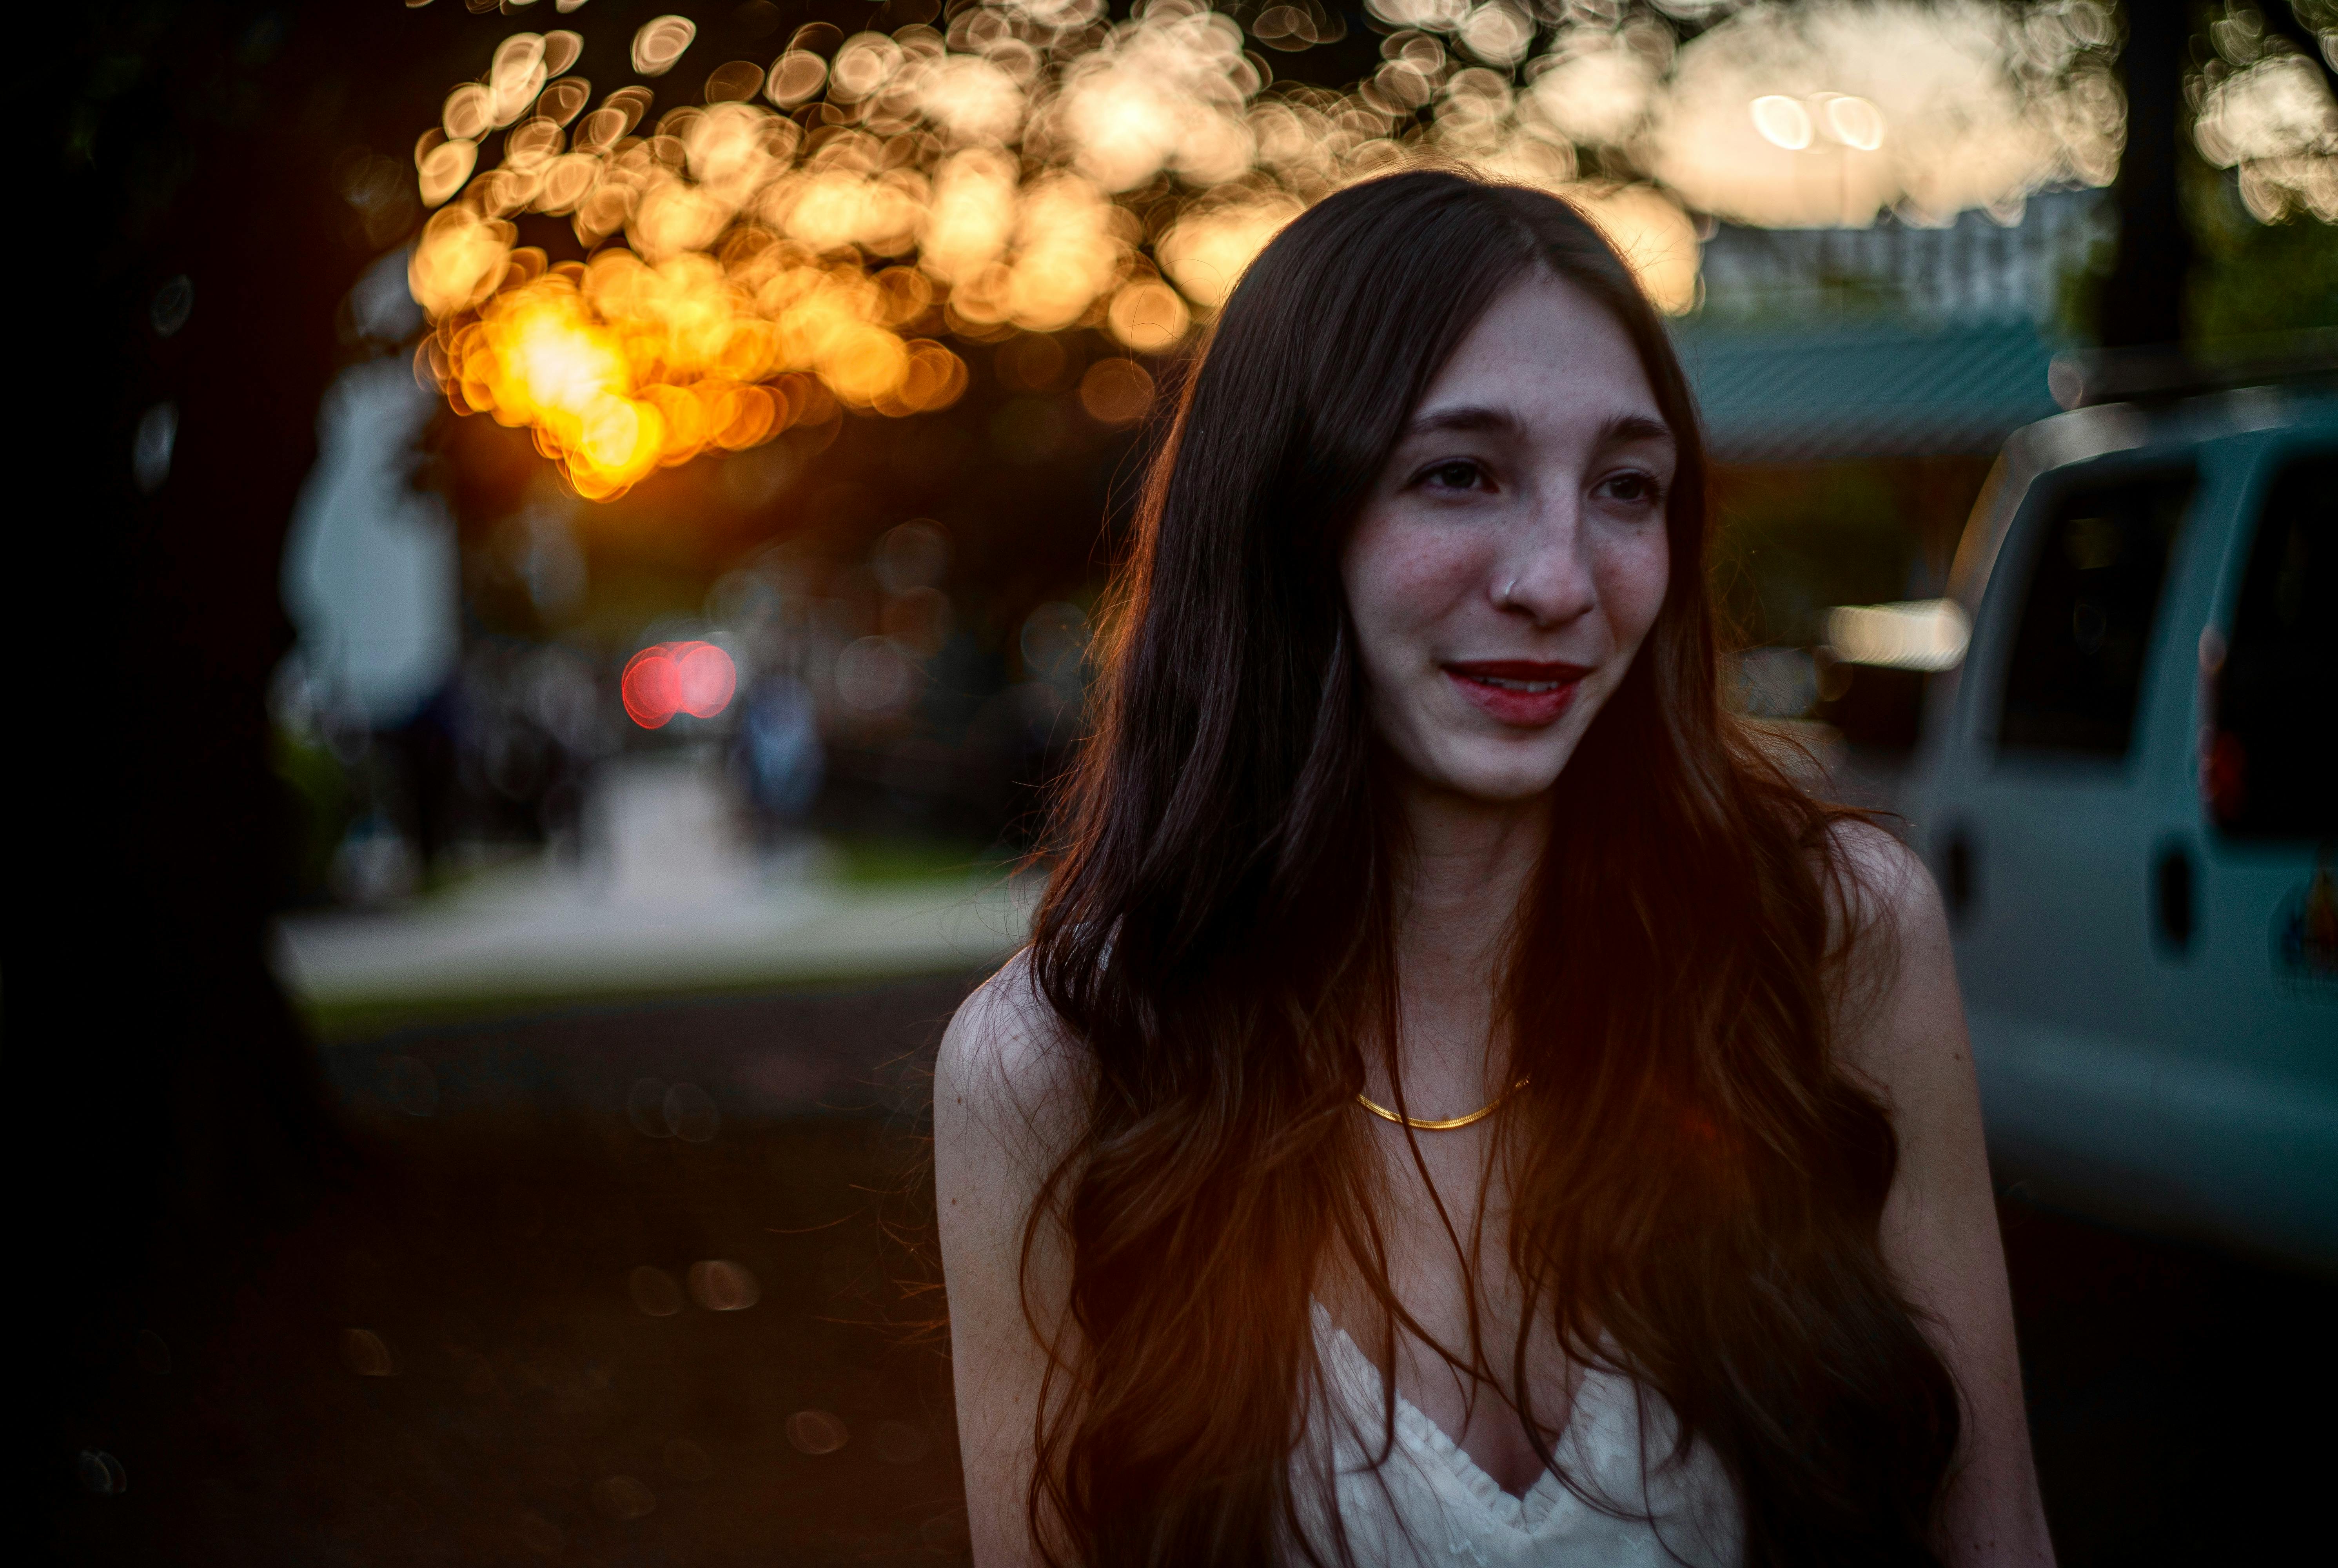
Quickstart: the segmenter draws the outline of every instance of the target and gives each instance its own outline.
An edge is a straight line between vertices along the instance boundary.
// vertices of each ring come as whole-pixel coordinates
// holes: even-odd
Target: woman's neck
[[[1484,1060],[1491,1037],[1495,990],[1521,904],[1549,836],[1551,799],[1547,793],[1516,802],[1489,803],[1408,780],[1398,790],[1410,840],[1398,896],[1395,955],[1406,1022],[1404,1046],[1409,1081],[1422,1072],[1444,1080],[1484,1074],[1489,1089],[1508,1068]]]

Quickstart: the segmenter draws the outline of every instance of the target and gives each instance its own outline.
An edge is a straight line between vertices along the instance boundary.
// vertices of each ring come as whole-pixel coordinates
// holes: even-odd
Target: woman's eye
[[[1662,486],[1653,475],[1636,471],[1628,471],[1611,476],[1601,484],[1599,492],[1612,499],[1637,505],[1652,505],[1661,497]]]
[[[1467,490],[1478,487],[1486,478],[1480,465],[1469,460],[1453,460],[1436,465],[1423,472],[1419,481],[1431,490]]]

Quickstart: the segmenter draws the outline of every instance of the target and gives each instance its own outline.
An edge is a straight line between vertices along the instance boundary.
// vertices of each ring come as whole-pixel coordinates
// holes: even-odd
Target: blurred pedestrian
[[[742,710],[733,741],[733,762],[756,817],[759,835],[767,848],[782,838],[804,818],[818,797],[826,772],[813,697],[801,680],[781,671],[765,676],[755,685]]]

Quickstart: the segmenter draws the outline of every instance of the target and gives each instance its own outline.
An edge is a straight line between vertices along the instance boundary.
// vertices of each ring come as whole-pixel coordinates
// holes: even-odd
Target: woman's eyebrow
[[[1508,409],[1488,406],[1464,405],[1429,411],[1413,420],[1404,432],[1404,438],[1447,432],[1486,432],[1514,435],[1523,430],[1523,422]],[[1641,441],[1654,441],[1671,446],[1678,445],[1673,432],[1663,421],[1637,413],[1618,413],[1603,421],[1596,436],[1596,446],[1623,445]]]
[[[1603,424],[1599,432],[1598,445],[1621,445],[1642,441],[1655,441],[1668,446],[1677,446],[1677,441],[1670,427],[1662,421],[1636,414],[1620,414],[1612,416]]]
[[[1522,428],[1521,421],[1508,410],[1484,406],[1458,406],[1427,412],[1411,422],[1405,433],[1406,437],[1449,431],[1516,433]]]

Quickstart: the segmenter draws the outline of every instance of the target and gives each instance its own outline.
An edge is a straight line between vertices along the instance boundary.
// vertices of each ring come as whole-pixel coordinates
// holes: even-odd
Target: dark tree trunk
[[[54,497],[12,528],[50,553],[17,585],[39,629],[26,644],[58,652],[33,720],[39,740],[17,754],[7,954],[7,1080],[22,1108],[6,1134],[20,1210],[18,1267],[37,1279],[19,1408],[18,1483],[49,1507],[101,1508],[75,1456],[117,1447],[103,1413],[145,1327],[192,1352],[186,1309],[264,1220],[260,1197],[297,1202],[327,1135],[306,1043],[263,963],[264,918],[275,895],[278,812],[265,741],[264,683],[291,636],[276,595],[277,560],[297,489],[314,457],[316,407],[336,358],[330,291],[348,285],[318,131],[300,126],[300,99],[266,56],[280,52],[258,5],[75,8],[50,67],[55,141],[38,148],[56,186],[41,211],[45,267],[26,328],[63,338],[37,395],[55,422],[12,477]],[[192,307],[173,331],[157,330],[156,296],[179,276],[192,281]],[[133,446],[175,414],[166,475],[152,442],[146,485],[133,477]]]
[[[20,1279],[12,1474],[39,1510],[111,1507],[78,1455],[109,1448],[109,1393],[134,1377],[138,1330],[158,1328],[188,1365],[227,1312],[258,1240],[298,1213],[339,1147],[308,1039],[265,963],[266,922],[283,886],[286,806],[270,766],[264,693],[292,634],[279,598],[281,544],[315,452],[319,398],[344,358],[336,304],[385,239],[366,231],[339,190],[366,145],[400,159],[450,74],[450,18],[395,6],[196,0],[175,5],[95,1],[44,13],[52,36],[21,40],[32,110],[25,158],[39,181],[14,268],[20,441],[11,448],[12,730],[5,969],[14,1266]],[[141,423],[166,406],[176,413],[167,471],[133,472]],[[140,1472],[192,1456],[123,1454],[133,1490]],[[192,287],[184,316],[157,297],[183,277]],[[42,1525],[20,1514],[13,1536],[36,1542]]]
[[[2182,210],[2178,181],[2184,129],[2183,74],[2191,31],[2189,0],[2127,0],[2124,9],[2127,33],[2120,58],[2127,101],[2127,141],[2114,192],[2119,225],[2116,260],[2100,294],[2097,329],[2103,346],[2115,348],[2177,344],[2182,340],[2185,296],[2195,256],[2192,236]]]

